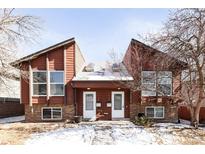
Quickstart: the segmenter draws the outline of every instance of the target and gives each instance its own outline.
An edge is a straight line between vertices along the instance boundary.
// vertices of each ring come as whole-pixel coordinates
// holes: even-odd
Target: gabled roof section
[[[61,47],[70,43],[74,43],[75,42],[75,38],[73,37],[69,39],[68,39],[54,45],[53,45],[41,50],[29,55],[19,59],[19,60],[16,61],[10,64],[14,66],[19,64],[25,61],[28,61],[36,58],[40,55],[48,52],[53,50],[54,49]]]
[[[134,44],[138,44],[145,47],[146,48],[151,50],[146,50],[143,52],[150,52],[150,53],[162,55],[168,57],[169,59],[173,59],[171,60],[176,62],[176,64],[180,65],[182,69],[186,68],[187,67],[187,63],[180,60],[175,57],[172,56],[167,53],[164,52],[154,48],[139,41],[133,38],[132,37],[131,44],[130,42],[131,46]]]

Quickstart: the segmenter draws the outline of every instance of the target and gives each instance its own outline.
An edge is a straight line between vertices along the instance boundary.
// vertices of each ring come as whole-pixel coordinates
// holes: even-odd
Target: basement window
[[[61,120],[62,118],[62,108],[60,107],[43,107],[42,110],[41,114],[42,120]]]
[[[162,106],[155,106],[151,107],[153,106],[149,106],[145,108],[145,114],[148,118],[152,118],[159,119],[164,118],[164,107]]]
[[[53,96],[64,96],[64,72],[62,71],[52,71],[54,72],[50,72],[50,95]]]
[[[36,96],[46,96],[47,92],[47,88],[46,84],[47,80],[47,75],[46,71],[39,71],[37,72],[33,72],[33,95]]]

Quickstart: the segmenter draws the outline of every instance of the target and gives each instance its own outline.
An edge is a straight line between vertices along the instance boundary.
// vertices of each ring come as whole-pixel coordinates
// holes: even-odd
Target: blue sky
[[[160,29],[161,25],[166,19],[169,13],[169,9],[17,9],[16,12],[21,14],[28,15],[32,15],[40,17],[43,21],[42,25],[43,29],[39,38],[38,43],[30,45],[23,46],[19,55],[21,56],[30,54],[39,50],[47,47],[54,44],[62,41],[71,37],[75,37],[76,40],[87,62],[92,62],[108,60],[109,59],[108,52],[113,51],[121,53],[125,53],[131,39],[132,38],[139,39],[138,34],[142,35],[151,32],[155,32]]]

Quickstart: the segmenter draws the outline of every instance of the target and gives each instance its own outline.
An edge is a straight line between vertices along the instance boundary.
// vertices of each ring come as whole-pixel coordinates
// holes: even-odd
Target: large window
[[[142,74],[142,96],[156,96],[157,93],[160,96],[167,96],[172,95],[172,72],[166,71],[157,71],[159,72],[153,71],[143,71]]]
[[[47,72],[45,71],[37,71],[33,72],[33,96],[46,96],[47,94],[47,79],[48,81],[48,84],[50,84],[50,89],[48,90],[48,94],[52,96],[63,96],[64,94],[64,72],[62,71],[50,71],[48,75],[50,77],[48,80],[47,74]]]
[[[47,75],[45,71],[40,71],[42,72],[33,72],[33,95],[44,96],[47,94],[47,89],[46,85],[47,79]]]
[[[61,71],[57,71],[53,72],[50,72],[50,95],[53,96],[59,96],[64,95],[64,73]]]
[[[151,107],[146,107],[145,110],[145,115],[150,118],[164,118],[164,107],[162,106],[153,106],[155,107],[149,106]]]
[[[42,120],[61,120],[62,118],[62,108],[60,107],[43,107],[41,113],[42,111],[41,116],[42,114]]]

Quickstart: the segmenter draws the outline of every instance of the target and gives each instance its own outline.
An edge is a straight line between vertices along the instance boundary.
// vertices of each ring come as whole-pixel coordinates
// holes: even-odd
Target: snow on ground
[[[24,121],[25,120],[25,116],[15,116],[15,117],[1,118],[0,119],[0,124],[9,123],[17,122]]]
[[[200,133],[202,134],[194,134],[193,128],[185,124],[161,123],[155,124],[154,127],[149,128],[145,128],[140,126],[137,126],[132,123],[128,121],[98,121],[96,122],[83,122],[77,125],[73,128],[61,128],[53,131],[42,133],[33,134],[30,139],[28,139],[24,144],[64,144],[62,143],[69,144],[83,144],[96,145],[101,144],[105,145],[115,144],[119,145],[120,144],[139,144],[143,145],[152,144],[180,144],[187,143],[186,140],[194,140],[190,143],[194,143],[198,144],[201,143],[205,144],[205,132],[201,128]],[[194,139],[198,140],[196,143]]]
[[[38,145],[45,144],[62,144],[66,143],[73,144],[91,144],[92,139],[94,135],[94,129],[91,127],[80,127],[76,128],[62,128],[54,131],[42,133],[37,134],[33,135],[34,136],[25,143],[28,144],[40,144]]]

